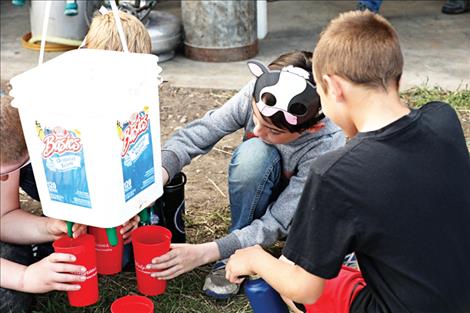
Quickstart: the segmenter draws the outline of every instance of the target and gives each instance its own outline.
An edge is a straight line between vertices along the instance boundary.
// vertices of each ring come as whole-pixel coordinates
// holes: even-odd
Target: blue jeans
[[[359,0],[357,4],[361,4],[367,7],[370,11],[374,12],[378,12],[381,6],[383,0]]]
[[[239,145],[234,152],[229,167],[228,182],[230,207],[231,211],[231,223],[230,232],[237,229],[240,229],[250,224],[253,220],[261,217],[266,211],[267,207],[278,195],[281,172],[281,158],[279,153],[274,146],[266,144],[261,140],[257,138],[252,138]]]

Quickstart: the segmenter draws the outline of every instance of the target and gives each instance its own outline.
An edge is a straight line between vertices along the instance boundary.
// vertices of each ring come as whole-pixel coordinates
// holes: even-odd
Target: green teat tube
[[[66,222],[67,226],[67,232],[69,237],[72,238],[73,238],[73,229],[72,231],[73,225],[75,223],[68,221]]]
[[[106,228],[107,237],[109,242],[111,246],[116,246],[118,243],[118,239],[117,234],[116,227],[111,227],[113,228]]]
[[[139,213],[140,221],[141,225],[150,225],[150,215],[147,208],[145,208]]]

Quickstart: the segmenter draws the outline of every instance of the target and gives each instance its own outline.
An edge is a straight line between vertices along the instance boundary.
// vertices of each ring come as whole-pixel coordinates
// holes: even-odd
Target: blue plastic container
[[[274,289],[261,278],[257,276],[250,276],[246,281],[244,285],[245,293],[248,298],[254,313],[289,313],[289,309],[280,296]]]

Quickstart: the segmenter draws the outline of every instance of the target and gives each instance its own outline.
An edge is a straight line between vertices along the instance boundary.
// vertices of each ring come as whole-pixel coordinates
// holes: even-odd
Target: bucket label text
[[[123,185],[125,196],[125,200],[128,201],[155,182],[154,166],[153,151],[149,116],[148,112],[149,108],[146,106],[143,111],[132,114],[129,120],[117,122],[117,130],[119,138],[122,142],[122,148],[120,154],[123,173]]]
[[[48,189],[51,200],[88,208],[91,208],[91,204],[84,162],[84,153],[79,130],[68,130],[59,126],[51,128],[45,127],[43,128],[37,120],[35,126],[37,134],[43,145],[42,157]]]

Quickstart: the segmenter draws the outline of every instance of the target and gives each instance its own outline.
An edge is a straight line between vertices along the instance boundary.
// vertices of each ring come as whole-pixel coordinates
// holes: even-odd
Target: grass
[[[177,313],[190,312],[198,313],[223,312],[251,312],[250,307],[246,299],[241,294],[229,301],[213,301],[202,294],[201,285],[210,268],[206,266],[188,273],[168,282],[166,293],[162,295],[148,298],[152,299],[155,305],[155,312]],[[64,313],[62,312],[76,313],[80,312],[95,313],[109,313],[111,303],[119,297],[131,294],[138,294],[135,281],[135,274],[131,272],[126,272],[111,276],[99,276],[99,282],[100,298],[99,302],[95,305],[83,308],[73,308],[68,305],[66,294],[63,292],[54,292],[44,295],[37,296],[38,301],[33,312]]]
[[[415,87],[405,91],[401,94],[404,101],[413,107],[420,107],[426,103],[430,101],[435,101],[437,100],[446,102],[450,104],[453,108],[459,112],[464,111],[470,111],[470,91],[469,86],[452,91],[445,90],[439,87],[430,88],[426,86],[422,86],[418,87]]]
[[[455,109],[460,120],[466,141],[467,148],[470,150],[470,91],[469,86],[465,86],[465,88],[460,88],[454,91],[443,90],[442,88],[438,87],[429,88],[428,86],[418,86],[405,91],[401,95],[402,99],[411,107],[418,108],[430,101],[443,101],[448,103]]]
[[[211,267],[207,265],[185,274],[173,280],[169,281],[166,293],[155,297],[150,297],[154,303],[156,312],[177,313],[189,312],[200,313],[220,312],[229,313],[236,313],[251,312],[251,308],[243,293],[228,301],[214,301],[205,296],[202,291],[202,286],[206,275]],[[100,300],[96,305],[83,308],[73,308],[69,306],[65,292],[54,292],[36,296],[37,302],[32,312],[39,313],[61,313],[65,312],[74,313],[82,312],[93,313],[110,312],[110,305],[116,298],[130,294],[138,294],[134,273],[126,272],[111,276],[99,276],[100,292]],[[437,87],[431,88],[424,86],[410,89],[402,93],[402,99],[412,107],[419,107],[431,100],[438,100],[450,103],[457,111],[463,126],[468,145],[470,148],[470,89],[461,89],[454,91],[448,91]],[[227,229],[229,221],[229,211],[227,207],[222,210],[199,210],[187,207],[188,211],[186,224],[190,242],[195,243],[200,243],[222,235]]]

